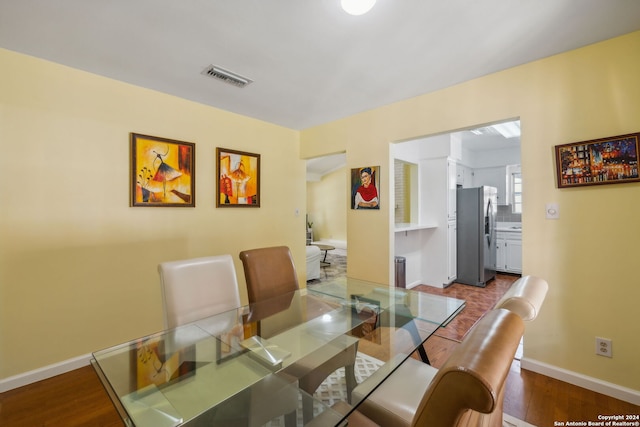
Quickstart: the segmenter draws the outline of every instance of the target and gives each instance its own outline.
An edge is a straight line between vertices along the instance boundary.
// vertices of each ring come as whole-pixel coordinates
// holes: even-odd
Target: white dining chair
[[[165,328],[172,328],[235,309],[241,306],[236,273],[231,255],[221,255],[165,262],[161,263],[158,267],[161,283],[164,312]]]
[[[214,336],[230,330],[239,321],[236,309],[241,307],[237,278],[232,256],[226,254],[214,256],[166,262],[159,264],[158,268],[161,284],[165,323],[165,328],[174,328],[188,323],[202,321],[198,325]],[[252,410],[242,409],[250,427],[260,426],[284,413],[286,426],[294,426],[295,422],[298,395],[295,387],[283,387],[282,383],[296,381],[288,376],[279,376],[279,381],[265,379],[251,388],[249,406]],[[215,315],[217,316],[211,321],[202,320]]]

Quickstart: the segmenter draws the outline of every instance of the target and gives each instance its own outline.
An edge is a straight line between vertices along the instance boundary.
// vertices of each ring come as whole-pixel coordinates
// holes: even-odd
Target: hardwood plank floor
[[[504,401],[504,412],[517,418],[539,427],[555,426],[554,422],[581,421],[598,421],[598,415],[640,415],[640,407],[629,403],[526,370],[521,369],[520,360],[521,355],[520,350],[513,363],[507,380]],[[483,313],[491,308],[518,277],[512,275],[498,274],[495,280],[488,283],[486,288],[479,288],[455,283],[446,289],[442,289],[420,285],[413,289],[467,300],[467,307],[445,329],[453,328],[451,331],[439,331],[426,342],[426,349],[433,366],[440,367],[450,352],[458,345],[458,341]]]
[[[0,426],[11,427],[59,426],[64,427],[89,426],[119,427],[124,425],[106,393],[92,367],[88,366],[46,380],[0,394]],[[597,415],[609,415],[640,414],[640,407],[541,375],[520,368],[520,361],[515,359],[506,386],[504,408],[506,413],[539,427],[554,426],[554,422],[578,421],[597,421]],[[452,349],[459,344],[457,339],[473,323],[470,319],[478,315],[477,307],[487,307],[489,298],[495,303],[497,293],[517,277],[498,274],[498,279],[486,288],[477,288],[455,284],[443,290],[433,288],[422,290],[466,299],[471,308],[449,324],[446,328],[457,329],[453,332],[439,331],[438,336],[431,337],[425,345],[432,364],[440,367]]]

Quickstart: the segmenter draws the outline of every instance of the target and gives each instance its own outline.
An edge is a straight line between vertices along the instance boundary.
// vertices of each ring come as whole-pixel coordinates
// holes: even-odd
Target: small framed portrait
[[[351,169],[351,209],[371,209],[380,210],[379,182],[380,178],[380,166],[367,166],[359,168]]]

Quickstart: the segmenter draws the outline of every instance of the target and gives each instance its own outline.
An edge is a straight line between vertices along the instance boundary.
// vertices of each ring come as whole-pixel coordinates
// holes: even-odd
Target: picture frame
[[[242,324],[238,323],[226,331],[216,336],[216,363],[219,364],[236,357],[241,354],[247,351],[241,347],[240,343],[244,338],[244,332]]]
[[[351,187],[350,191],[351,199],[351,210],[380,210],[380,198],[379,194],[380,182],[380,166],[366,166],[363,167],[351,169]]]
[[[555,146],[557,188],[563,188],[635,182],[640,181],[638,173],[638,158],[640,133],[627,134]]]
[[[258,154],[235,150],[217,147],[216,150],[216,171],[217,175],[216,196],[216,207],[260,207],[261,202],[260,187],[260,164],[261,156]]]
[[[164,337],[157,335],[137,340],[132,345],[131,356],[135,374],[133,378],[132,390],[145,392],[152,385],[161,388],[165,386],[190,377],[195,373],[196,367],[195,345],[188,346],[177,351],[168,352]]]
[[[195,143],[181,141],[135,133],[130,133],[130,207],[195,207]]]

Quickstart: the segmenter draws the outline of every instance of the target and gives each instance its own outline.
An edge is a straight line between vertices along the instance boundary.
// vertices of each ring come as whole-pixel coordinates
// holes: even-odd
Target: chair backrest
[[[505,309],[490,311],[478,322],[455,350],[451,354],[432,380],[419,405],[411,426],[448,426],[473,425],[477,422],[482,425],[501,425],[503,401],[504,385],[516,351],[524,332],[524,322],[519,316]],[[491,421],[484,420],[478,421],[482,414],[490,414]],[[469,419],[474,419],[473,423],[469,423]]]
[[[276,247],[258,248],[240,252],[239,257],[243,264],[250,308],[249,321],[259,321],[259,333],[263,338],[267,338],[291,327],[297,324],[302,314],[300,306],[299,295],[294,295],[295,291],[299,289],[296,270],[290,250],[285,245]]]
[[[496,304],[494,308],[505,308],[517,314],[525,321],[532,321],[537,317],[548,290],[548,283],[544,280],[538,277],[532,276],[524,276],[517,280],[512,285],[503,296]]]
[[[240,299],[236,273],[231,255],[222,255],[167,262],[161,263],[158,267],[160,277],[165,315],[165,328],[172,328],[240,307]]]
[[[288,293],[294,292],[299,288],[296,271],[292,256],[288,247],[284,246],[272,247],[253,249],[240,252],[239,256],[242,261],[247,285],[248,297],[250,303],[254,303],[267,300]]]

